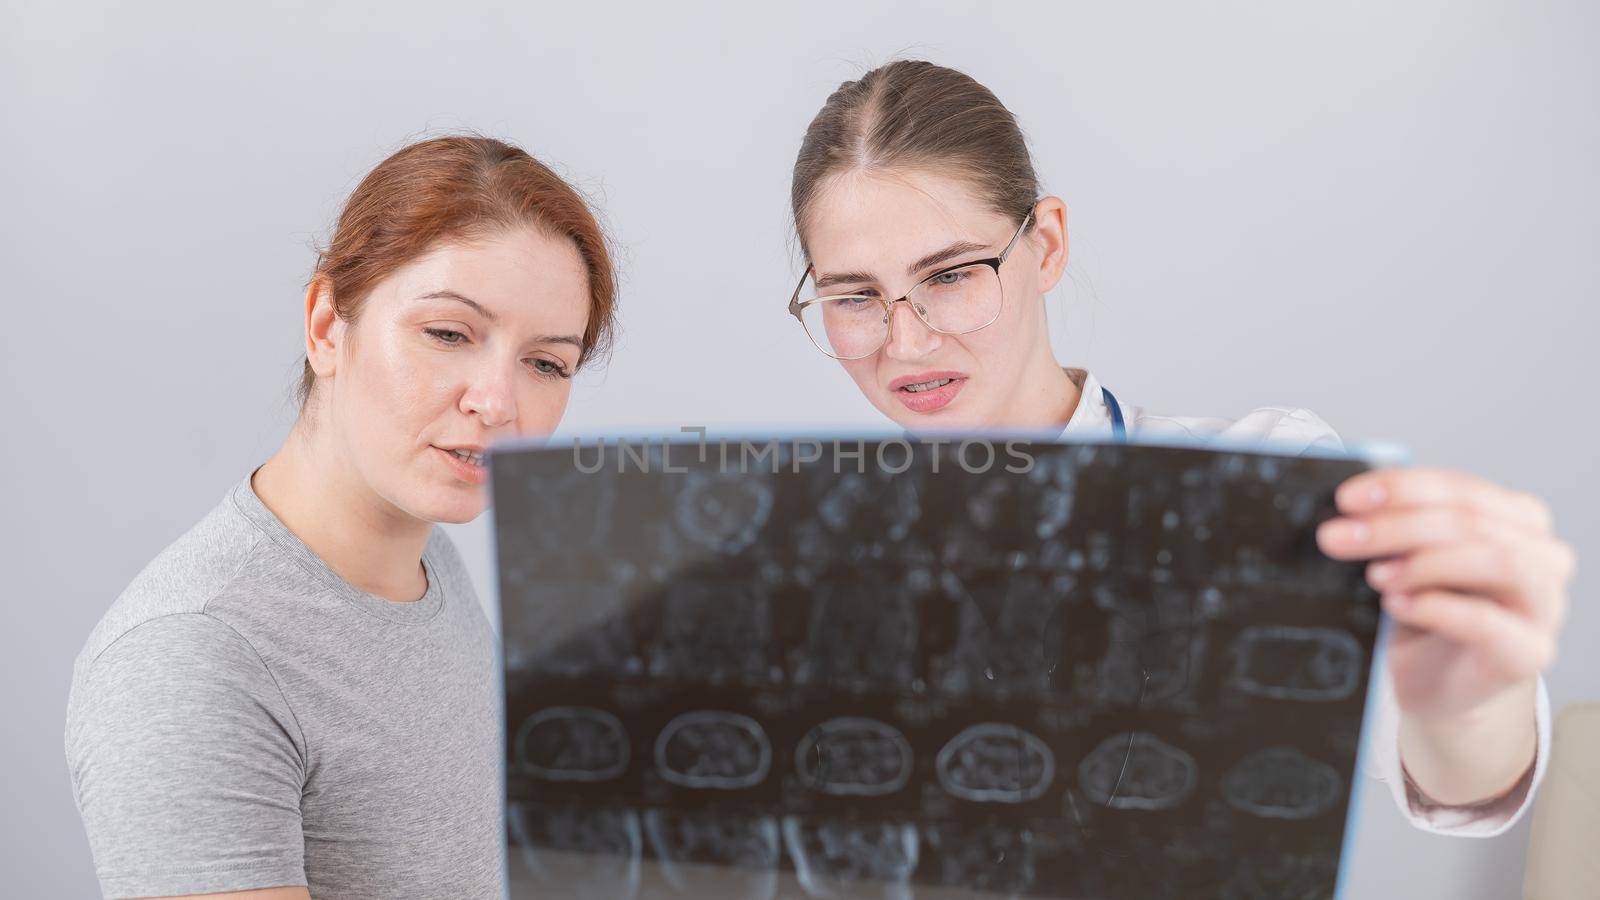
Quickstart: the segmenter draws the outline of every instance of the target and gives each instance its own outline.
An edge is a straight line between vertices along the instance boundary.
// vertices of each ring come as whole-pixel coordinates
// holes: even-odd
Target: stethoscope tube
[[[1126,441],[1126,430],[1124,418],[1120,405],[1112,393],[1102,386],[1101,391],[1110,415],[1112,424],[1114,442],[1121,443]]]

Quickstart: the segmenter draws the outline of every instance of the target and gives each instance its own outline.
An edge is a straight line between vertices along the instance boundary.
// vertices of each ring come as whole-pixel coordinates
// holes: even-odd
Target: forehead
[[[589,304],[587,270],[574,242],[534,228],[517,228],[474,239],[441,244],[395,273],[396,298],[402,305],[430,292],[448,289],[477,301],[510,327],[528,328],[544,332],[581,333],[587,317]]]
[[[869,272],[884,277],[903,273],[904,267],[916,259],[960,240],[988,244],[1005,225],[1003,218],[979,200],[965,183],[957,179],[932,173],[853,170],[835,175],[822,185],[809,214],[805,237],[813,265],[818,273],[852,271]]]

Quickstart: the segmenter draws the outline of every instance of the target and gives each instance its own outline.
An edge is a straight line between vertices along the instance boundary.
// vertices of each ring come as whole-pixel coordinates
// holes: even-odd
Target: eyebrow
[[[533,342],[543,344],[554,343],[569,344],[577,348],[581,351],[584,347],[581,337],[576,335],[538,335],[533,338]]]
[[[498,316],[493,312],[477,302],[465,296],[450,290],[438,290],[419,296],[419,300],[441,299],[454,300],[467,305],[476,311],[489,322],[494,323],[498,321]]]
[[[488,321],[494,323],[499,322],[498,315],[477,302],[452,290],[439,290],[420,296],[417,300],[444,299],[458,301],[474,309]],[[580,335],[535,335],[531,343],[547,344],[551,343],[569,344],[582,350],[585,346]]]
[[[966,241],[959,241],[919,258],[906,268],[907,276],[914,276],[924,270],[959,256],[986,249],[987,245]],[[872,282],[876,279],[871,274],[863,272],[821,273],[815,277],[815,286],[819,289],[839,284]]]

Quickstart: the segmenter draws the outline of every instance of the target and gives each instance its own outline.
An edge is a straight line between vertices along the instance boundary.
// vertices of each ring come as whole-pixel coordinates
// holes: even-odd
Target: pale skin
[[[1553,534],[1550,510],[1542,500],[1461,472],[1409,467],[1374,471],[1352,478],[1336,491],[1338,515],[1316,534],[1320,548],[1334,559],[1371,561],[1366,574],[1396,625],[1386,656],[1401,710],[1400,753],[1404,767],[1423,794],[1438,804],[1467,805],[1499,797],[1514,788],[1536,758],[1536,676],[1553,661],[1575,563],[1574,551]],[[1069,256],[1065,206],[1059,198],[1047,197],[1034,205],[1034,224],[1000,270],[1006,307],[992,326],[960,336],[931,331],[904,303],[894,305],[889,342],[870,357],[841,363],[868,401],[910,432],[979,428],[1058,430],[1069,421],[1081,397],[1048,343],[1044,297],[1062,278]],[[879,171],[857,169],[836,174],[823,183],[802,231],[822,293],[901,297],[934,269],[996,255],[1010,238],[1021,215],[1005,216],[985,204],[961,179],[927,170]],[[899,399],[891,383],[930,372],[960,373],[962,387],[952,402],[930,413],[915,412]],[[920,269],[907,267],[957,244],[973,248]]]
[[[436,247],[376,284],[355,324],[336,317],[328,284],[315,281],[305,294],[306,355],[317,377],[316,392],[280,449],[257,472],[252,484],[266,506],[348,583],[396,603],[417,601],[426,593],[427,581],[421,558],[432,524],[470,522],[488,506],[485,486],[457,476],[438,447],[487,446],[506,437],[546,436],[558,425],[570,396],[571,374],[577,371],[590,304],[587,273],[574,243],[531,228],[518,228]],[[310,895],[303,885],[198,896],[243,900],[303,900]]]

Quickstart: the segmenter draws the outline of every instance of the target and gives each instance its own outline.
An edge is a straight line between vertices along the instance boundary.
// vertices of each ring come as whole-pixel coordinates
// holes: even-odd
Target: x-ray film
[[[618,442],[497,450],[491,460],[505,675],[508,867],[512,897],[820,897],[1321,898],[1335,896],[1380,614],[1359,566],[1326,559],[1314,545],[1315,526],[1332,515],[1334,487],[1368,466],[1357,459],[1114,444],[745,440],[708,443]]]

